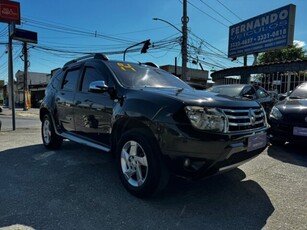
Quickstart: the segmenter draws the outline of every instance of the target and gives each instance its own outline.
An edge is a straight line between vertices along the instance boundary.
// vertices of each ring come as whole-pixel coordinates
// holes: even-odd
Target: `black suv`
[[[149,64],[123,62],[109,60],[104,54],[96,54],[73,60],[67,63],[54,74],[47,88],[40,110],[40,118],[42,122],[42,138],[45,146],[52,149],[60,147],[64,138],[115,154],[116,158],[116,163],[121,180],[126,189],[134,195],[141,197],[149,196],[161,190],[167,183],[170,172],[191,178],[200,178],[234,168],[258,155],[266,148],[267,140],[266,131],[268,127],[264,110],[257,102],[231,98],[193,89],[175,76]]]

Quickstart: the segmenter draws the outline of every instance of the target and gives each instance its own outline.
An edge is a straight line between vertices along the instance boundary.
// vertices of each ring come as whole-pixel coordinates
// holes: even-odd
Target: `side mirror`
[[[109,88],[105,83],[105,81],[93,81],[95,82],[91,82],[89,86],[89,92],[98,93],[102,93],[107,92]]]

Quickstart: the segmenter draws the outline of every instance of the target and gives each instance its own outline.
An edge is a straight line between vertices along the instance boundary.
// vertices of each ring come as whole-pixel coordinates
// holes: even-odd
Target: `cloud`
[[[297,44],[299,48],[304,47],[306,44],[304,41],[294,40],[294,44]]]

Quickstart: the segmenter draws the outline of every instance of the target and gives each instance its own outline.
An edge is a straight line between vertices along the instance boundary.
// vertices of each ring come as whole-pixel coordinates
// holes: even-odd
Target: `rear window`
[[[299,86],[290,94],[290,98],[295,99],[307,99],[307,83],[303,84]]]
[[[63,81],[64,73],[61,69],[59,70],[52,76],[49,84],[48,87],[50,87],[57,90],[60,89],[62,81]]]

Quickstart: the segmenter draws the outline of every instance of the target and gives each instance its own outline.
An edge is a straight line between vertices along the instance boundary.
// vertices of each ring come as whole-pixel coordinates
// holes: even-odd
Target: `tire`
[[[44,116],[42,122],[41,131],[43,143],[46,148],[51,149],[58,149],[62,145],[63,139],[62,137],[58,136],[55,132],[50,116],[47,114],[45,115]]]
[[[156,142],[153,137],[145,132],[141,129],[134,129],[124,133],[119,142],[116,152],[116,162],[120,179],[125,188],[133,195],[137,197],[143,198],[158,194],[164,189],[168,182],[169,174],[162,160],[161,153]]]

